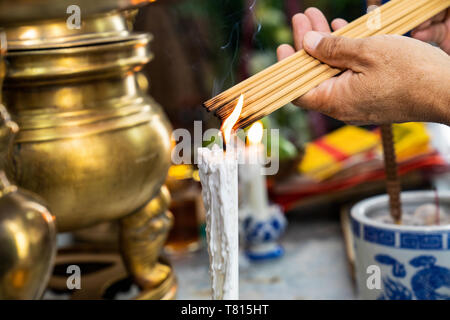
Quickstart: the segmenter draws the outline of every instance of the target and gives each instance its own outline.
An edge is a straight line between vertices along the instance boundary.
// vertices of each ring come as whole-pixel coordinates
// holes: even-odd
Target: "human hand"
[[[293,17],[293,30],[295,47],[298,51],[303,48],[312,56],[332,66],[345,70],[342,74],[327,80],[298,99],[294,103],[304,108],[317,111],[346,122],[357,124],[376,124],[413,121],[430,121],[450,124],[449,96],[450,72],[450,58],[445,52],[428,44],[414,39],[398,36],[377,36],[364,39],[353,39],[331,36],[328,24],[322,13],[316,9],[309,9],[304,13]],[[283,45],[277,51],[279,61],[296,52],[292,46]],[[334,20],[331,25],[335,30],[346,24],[344,20]],[[309,32],[312,30],[321,32]]]
[[[448,54],[450,54],[450,9],[447,9],[434,17],[423,23],[411,32],[411,35],[415,38],[427,42],[433,42],[439,45],[441,49],[445,51]]]

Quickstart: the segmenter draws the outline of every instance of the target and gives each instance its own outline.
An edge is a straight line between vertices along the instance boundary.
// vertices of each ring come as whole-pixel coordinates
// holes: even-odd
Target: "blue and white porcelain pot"
[[[450,299],[450,224],[444,225],[419,226],[390,224],[381,221],[376,217],[389,212],[387,195],[370,198],[360,202],[353,207],[351,212],[355,257],[355,267],[358,293],[361,299],[407,300],[414,299],[423,300]],[[414,212],[419,206],[429,203],[435,203],[436,195],[434,191],[416,191],[412,192],[403,192],[401,197],[403,212]],[[439,204],[440,210],[450,212],[450,192],[439,192]]]

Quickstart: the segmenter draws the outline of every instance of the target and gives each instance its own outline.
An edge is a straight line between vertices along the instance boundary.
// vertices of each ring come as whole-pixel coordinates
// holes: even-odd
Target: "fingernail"
[[[324,35],[318,32],[312,31],[308,32],[307,32],[304,38],[304,45],[308,48],[314,50],[320,42],[324,36]]]

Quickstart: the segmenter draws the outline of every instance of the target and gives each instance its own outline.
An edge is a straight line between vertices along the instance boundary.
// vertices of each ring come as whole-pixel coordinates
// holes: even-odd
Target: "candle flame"
[[[233,111],[229,116],[229,117],[225,119],[220,130],[221,130],[223,139],[224,139],[224,143],[227,144],[230,140],[232,131],[234,126],[238,120],[241,113],[244,101],[244,98],[242,94],[241,94],[239,98],[238,102]]]
[[[251,125],[251,126],[249,130],[248,129],[247,137],[249,144],[253,145],[257,145],[258,144],[262,141],[263,135],[263,126],[261,122],[262,121],[258,121]]]

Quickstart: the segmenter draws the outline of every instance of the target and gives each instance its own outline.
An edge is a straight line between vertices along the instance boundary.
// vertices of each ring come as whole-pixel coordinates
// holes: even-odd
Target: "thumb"
[[[304,48],[310,55],[327,64],[342,69],[351,69],[358,72],[359,67],[363,66],[364,62],[361,57],[361,50],[364,43],[362,39],[354,39],[334,36],[330,34],[312,31],[307,33],[304,38]]]

